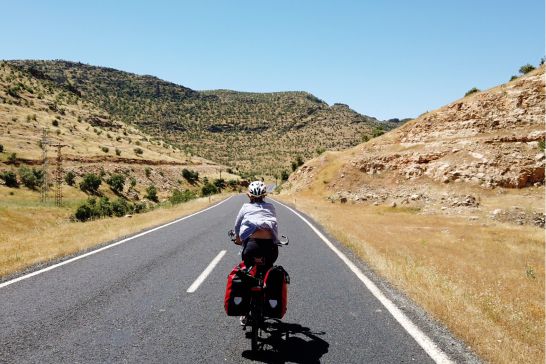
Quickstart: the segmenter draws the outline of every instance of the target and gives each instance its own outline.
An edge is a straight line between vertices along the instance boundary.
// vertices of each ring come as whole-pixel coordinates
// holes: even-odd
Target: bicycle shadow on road
[[[265,332],[259,344],[261,348],[257,353],[249,350],[243,352],[242,356],[247,359],[270,364],[277,363],[291,363],[310,364],[319,363],[322,356],[328,352],[329,343],[318,336],[326,334],[323,332],[312,332],[310,328],[298,324],[281,322],[280,320],[268,320],[266,323]]]

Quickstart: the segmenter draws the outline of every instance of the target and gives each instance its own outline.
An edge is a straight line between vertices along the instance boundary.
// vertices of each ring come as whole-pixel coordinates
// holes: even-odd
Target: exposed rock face
[[[387,172],[393,172],[407,179],[416,179],[424,176],[443,183],[466,182],[487,187],[496,187],[520,188],[544,183],[545,170],[544,153],[539,150],[539,142],[545,138],[544,123],[545,109],[544,66],[538,72],[508,84],[463,99],[421,117],[392,132],[389,138],[366,144],[362,148],[362,153],[352,160],[350,168],[356,167],[363,173],[371,175]]]
[[[545,98],[544,65],[535,71],[514,81],[489,90],[471,95],[432,112],[425,114],[382,136],[344,152],[327,153],[305,164],[289,177],[290,189],[297,191],[304,190],[309,186],[314,186],[312,191],[324,191],[324,196],[334,203],[343,200],[352,203],[388,206],[413,206],[423,213],[462,214],[485,214],[495,220],[543,226],[544,208],[537,199],[544,185],[546,156],[541,148],[546,135],[545,126]],[[489,211],[508,203],[515,196],[521,202],[533,207],[525,217],[515,219],[499,211],[490,216]],[[482,204],[482,198],[487,200],[487,204]],[[473,215],[472,220],[480,220]],[[510,198],[504,199],[505,194]]]

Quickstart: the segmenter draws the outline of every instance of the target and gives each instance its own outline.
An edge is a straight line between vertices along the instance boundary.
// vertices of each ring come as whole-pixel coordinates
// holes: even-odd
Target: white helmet
[[[248,192],[249,196],[256,197],[261,197],[265,196],[267,192],[266,187],[266,185],[261,181],[254,181],[249,184],[248,188]]]

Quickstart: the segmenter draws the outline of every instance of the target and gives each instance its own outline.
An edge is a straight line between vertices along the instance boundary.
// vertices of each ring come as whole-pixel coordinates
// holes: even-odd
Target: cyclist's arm
[[[240,229],[243,218],[245,214],[244,207],[244,205],[242,206],[238,214],[236,219],[234,228],[235,236],[235,241],[234,243],[238,245],[241,245],[240,233]]]

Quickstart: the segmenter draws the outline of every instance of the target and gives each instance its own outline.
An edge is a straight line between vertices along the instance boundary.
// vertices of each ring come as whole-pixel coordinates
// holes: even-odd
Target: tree
[[[183,169],[182,172],[182,176],[191,184],[195,184],[199,179],[199,173],[196,171],[185,169]]]
[[[213,184],[218,188],[216,189],[221,190],[225,188],[226,187],[226,183],[224,179],[221,178],[213,180]]]
[[[21,167],[19,170],[19,175],[24,186],[31,189],[36,189],[36,187],[41,186],[43,182],[43,170],[30,169],[26,167]]]
[[[145,198],[151,201],[155,202],[159,202],[157,194],[157,190],[155,186],[153,184],[149,186],[148,186],[146,190],[146,193]]]
[[[112,190],[114,192],[117,194],[121,193],[123,191],[124,185],[126,180],[124,175],[118,174],[114,174],[106,181]]]
[[[213,194],[215,194],[219,192],[217,187],[213,184],[208,182],[202,187],[201,191],[203,196],[209,196]]]
[[[519,73],[523,75],[528,73],[534,70],[536,68],[530,64],[526,64],[519,68]]]
[[[75,184],[75,180],[76,174],[72,171],[68,171],[70,172],[67,172],[64,179],[67,185],[72,186]]]
[[[172,191],[172,194],[169,200],[173,205],[189,201],[190,200],[196,198],[196,196],[194,192],[190,190],[181,191],[177,189],[176,189]]]
[[[17,187],[19,186],[16,175],[14,172],[10,171],[5,171],[7,172],[0,173],[0,179],[4,180],[5,185],[8,187]]]
[[[465,97],[477,92],[481,92],[480,91],[478,88],[474,87],[471,88],[471,89],[466,92],[464,96],[465,96]]]
[[[80,181],[80,189],[84,192],[93,194],[97,194],[99,188],[102,182],[102,181],[99,176],[98,176],[93,173],[88,173],[83,176],[83,179],[81,183]]]
[[[288,180],[289,174],[286,170],[283,170],[281,173],[281,180],[284,181]]]

